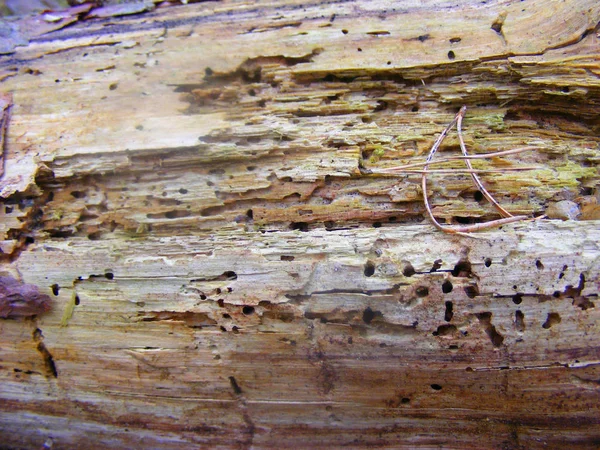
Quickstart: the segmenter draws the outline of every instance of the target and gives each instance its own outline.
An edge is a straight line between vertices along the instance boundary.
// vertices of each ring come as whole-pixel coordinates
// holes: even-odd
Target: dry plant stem
[[[498,169],[431,169],[427,170],[411,169],[402,169],[392,172],[385,169],[379,170],[372,168],[370,173],[380,174],[417,173],[424,173],[424,172],[437,174],[444,173],[461,173],[476,174],[497,173],[514,172],[532,170],[540,169],[540,167],[530,166],[519,167]]]
[[[459,227],[446,227],[441,225],[435,218],[430,207],[427,195],[427,178],[428,167],[439,147],[451,129],[464,115],[466,111],[466,106],[463,106],[451,122],[442,132],[432,147],[423,167],[422,180],[422,189],[425,208],[435,227],[442,231],[447,233],[464,235],[471,237],[468,233],[492,228],[506,224],[527,219],[527,216],[513,216],[483,223]]]
[[[501,206],[487,190],[475,172],[471,172],[471,178],[483,195],[503,217],[512,217],[512,215]],[[462,121],[466,108],[463,106],[457,116],[457,131],[460,147],[462,152],[465,157],[464,161],[469,170],[473,170],[471,162],[468,158],[468,152],[462,136]]]
[[[537,150],[541,147],[531,146],[526,146],[504,151],[494,152],[483,154],[479,154],[464,156],[457,156],[442,158],[438,160],[429,162],[429,165],[436,165],[459,160],[484,159],[510,155],[532,150]],[[422,167],[422,163],[413,163],[404,165],[381,169],[376,172],[381,173],[389,172],[390,173],[401,172],[407,169],[418,167]],[[514,170],[530,170],[539,169],[539,167],[529,167],[525,169],[521,168],[507,168],[494,170],[494,172]]]

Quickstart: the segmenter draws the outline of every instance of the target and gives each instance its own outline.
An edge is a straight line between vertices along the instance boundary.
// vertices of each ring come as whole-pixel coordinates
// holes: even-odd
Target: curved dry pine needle
[[[402,169],[394,172],[388,171],[385,169],[377,170],[379,169],[371,169],[370,173],[386,175],[388,174],[392,175],[400,173],[405,173],[410,174],[415,173],[419,174],[425,172],[435,174],[446,174],[461,173],[476,174],[499,173],[523,171],[534,170],[540,169],[540,167],[532,166],[524,166],[522,167],[517,167],[497,169],[429,169],[425,170],[421,169]]]
[[[435,218],[432,212],[427,196],[427,176],[429,164],[432,164],[432,160],[439,147],[453,126],[461,121],[466,111],[466,106],[463,106],[450,123],[442,132],[433,145],[427,158],[423,166],[422,177],[421,181],[424,204],[428,215],[436,228],[447,233],[464,235],[471,237],[468,233],[487,229],[518,221],[526,220],[528,216],[515,216],[505,217],[501,219],[486,222],[478,224],[456,227],[450,227],[441,225]],[[461,143],[461,148],[464,157],[468,156],[464,147],[464,142],[462,142],[461,129],[458,127],[459,140]],[[498,204],[495,200],[491,204]],[[469,162],[468,167],[472,169]]]
[[[455,156],[443,158],[430,162],[429,165],[437,165],[460,160],[483,159],[498,157],[534,150],[539,150],[541,147],[531,146],[527,146],[509,150],[494,152],[483,154],[478,154],[463,156]],[[410,169],[416,167],[422,167],[424,163],[414,163],[387,168],[379,169],[377,171],[373,170],[374,173],[387,173],[402,172],[406,169]],[[531,166],[526,168],[512,168],[494,169],[494,171],[525,170],[531,170],[540,169],[540,167],[533,167]]]
[[[512,217],[514,216],[504,209],[493,197],[487,190],[482,183],[477,174],[473,172],[470,174],[473,181],[484,196],[503,217]],[[464,161],[468,169],[473,170],[471,162],[468,158],[468,152],[462,136],[462,120],[467,107],[463,106],[457,116],[457,123],[456,123],[459,142],[461,150],[466,159]]]

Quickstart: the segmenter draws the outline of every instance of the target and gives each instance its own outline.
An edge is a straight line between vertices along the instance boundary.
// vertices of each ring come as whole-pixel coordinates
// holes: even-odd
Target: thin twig
[[[433,145],[423,167],[422,177],[421,181],[424,204],[428,215],[436,228],[444,232],[454,234],[458,234],[471,237],[468,233],[474,232],[496,227],[502,225],[527,219],[527,216],[512,216],[482,223],[457,227],[449,227],[441,225],[435,218],[432,212],[427,195],[427,176],[429,164],[431,164],[434,156],[445,137],[454,125],[461,121],[466,111],[466,106],[463,106],[451,122],[442,132]],[[464,143],[461,143],[461,148],[465,157],[466,148],[463,149]],[[462,142],[462,136],[459,135],[459,140]]]

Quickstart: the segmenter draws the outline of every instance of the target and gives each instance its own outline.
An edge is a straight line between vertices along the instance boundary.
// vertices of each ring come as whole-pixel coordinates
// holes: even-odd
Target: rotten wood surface
[[[595,1],[511,1],[451,3],[438,0],[417,3],[275,1],[258,5],[240,1],[209,2],[164,8],[137,16],[87,20],[39,37],[0,58],[0,90],[12,101],[4,148],[4,174],[0,179],[2,276],[9,276],[52,296],[52,311],[35,316],[0,319],[0,433],[3,445],[14,448],[251,448],[317,447],[470,448],[596,448],[600,439],[600,350],[598,186],[600,81],[599,4]],[[433,143],[463,104],[469,107],[462,127],[468,149],[475,154],[533,145],[537,151],[472,162],[479,170],[536,166],[536,170],[481,174],[485,186],[510,214],[578,219],[565,221],[544,219],[508,225],[469,237],[443,234],[427,222],[418,173],[391,175],[377,170],[424,161]],[[476,223],[498,217],[465,173],[429,175],[428,192],[434,215],[445,223]],[[439,150],[439,158],[461,154],[457,137],[451,134]],[[445,168],[463,168],[456,160]]]

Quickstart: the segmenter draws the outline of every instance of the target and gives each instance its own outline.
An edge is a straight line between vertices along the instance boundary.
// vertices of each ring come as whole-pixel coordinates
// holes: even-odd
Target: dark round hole
[[[429,290],[428,288],[424,286],[421,286],[417,288],[415,292],[418,297],[424,297],[428,295],[429,294]]]
[[[450,293],[452,291],[453,287],[452,283],[448,280],[446,280],[442,285],[442,292],[446,294],[446,293]]]
[[[363,321],[367,324],[370,324],[371,322],[375,317],[375,312],[369,307],[368,307],[363,311],[363,315],[362,317]]]
[[[451,50],[450,50],[447,55],[449,60],[454,60],[456,57],[455,53]]]
[[[249,315],[253,314],[255,310],[254,307],[250,306],[244,306],[242,310],[242,311],[244,315]]]
[[[491,258],[485,258],[484,263],[484,264],[486,267],[490,267],[492,265],[492,261]]]
[[[106,272],[105,274],[105,278],[109,280],[113,280],[114,278],[114,274],[111,272]]]
[[[475,201],[480,202],[484,199],[484,196],[482,192],[478,190],[474,192],[473,196]]]
[[[521,294],[517,294],[512,297],[512,299],[513,303],[517,305],[521,304],[522,302],[522,296]]]
[[[475,298],[479,293],[479,291],[476,285],[474,286],[466,286],[464,287],[464,291],[468,298]]]
[[[442,386],[438,384],[430,384],[431,388],[437,391],[441,390],[442,388]]]
[[[364,274],[366,277],[370,277],[374,275],[375,271],[375,266],[371,261],[367,261],[364,268]]]

